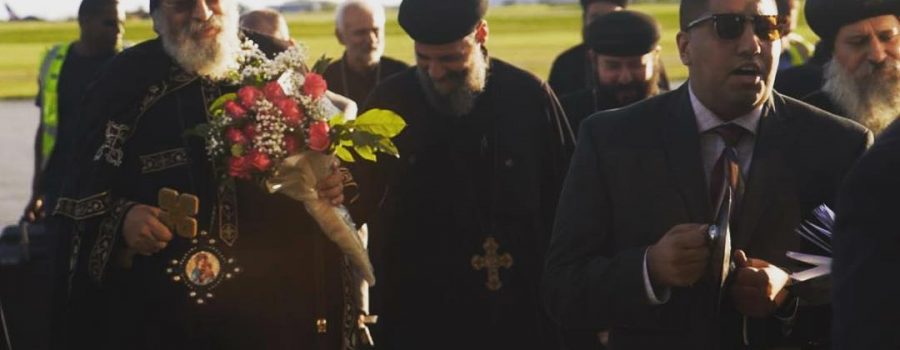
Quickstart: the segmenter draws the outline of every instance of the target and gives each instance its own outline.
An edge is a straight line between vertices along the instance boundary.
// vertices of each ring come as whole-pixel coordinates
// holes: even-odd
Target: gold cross
[[[171,230],[184,238],[191,239],[196,237],[198,224],[194,216],[198,213],[199,205],[199,197],[189,194],[180,194],[175,190],[168,188],[161,188],[158,194],[159,206],[161,210],[159,217],[160,221],[164,224]]]
[[[513,258],[508,252],[501,255],[497,254],[499,245],[493,237],[487,237],[483,245],[485,256],[476,255],[472,257],[471,262],[472,267],[476,270],[487,269],[488,277],[486,284],[487,290],[495,291],[499,290],[503,285],[499,276],[499,270],[501,267],[509,269],[513,264]]]

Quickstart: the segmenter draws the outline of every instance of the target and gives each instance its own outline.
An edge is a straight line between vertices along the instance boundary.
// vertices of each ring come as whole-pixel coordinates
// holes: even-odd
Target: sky
[[[80,1],[78,0],[0,0],[0,5],[7,3],[20,17],[24,17],[32,15],[47,19],[62,19],[70,17],[75,17]],[[240,2],[252,8],[280,5],[287,0],[240,0]],[[150,0],[119,0],[126,10],[131,11],[142,7],[146,9]],[[8,19],[8,14],[4,6],[0,6],[0,20],[4,20]],[[392,0],[381,0],[386,3],[394,3],[399,2]]]

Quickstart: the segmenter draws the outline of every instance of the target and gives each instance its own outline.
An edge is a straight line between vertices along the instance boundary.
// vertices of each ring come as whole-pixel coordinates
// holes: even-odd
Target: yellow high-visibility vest
[[[55,145],[58,128],[59,117],[58,100],[58,85],[61,71],[71,44],[59,44],[52,47],[44,57],[41,69],[39,80],[41,87],[41,122],[43,129],[41,137],[41,150],[43,163],[41,167],[45,166],[51,155]]]

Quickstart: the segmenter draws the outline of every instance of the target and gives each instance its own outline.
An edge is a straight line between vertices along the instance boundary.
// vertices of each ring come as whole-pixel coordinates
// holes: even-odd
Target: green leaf
[[[232,156],[237,157],[239,157],[243,156],[243,146],[239,144],[233,144],[231,148],[231,152]]]
[[[229,101],[236,100],[238,96],[236,93],[229,93],[221,96],[214,101],[210,106],[209,110],[214,114],[218,111],[220,111],[224,108],[224,104]]]
[[[351,133],[351,140],[354,147],[366,146],[375,149],[373,148],[377,147],[379,142],[383,137],[366,132],[355,131]]]
[[[372,109],[357,117],[354,123],[355,131],[365,132],[384,137],[392,138],[399,134],[406,126],[406,124],[402,117],[392,111],[383,109]]]
[[[207,137],[211,129],[211,124],[206,123],[196,125],[194,128],[189,129],[184,132],[183,136],[193,136],[205,138]]]
[[[369,145],[354,145],[354,149],[362,158],[373,162],[377,161],[377,157],[373,147]]]
[[[355,162],[355,160],[351,152],[346,148],[342,146],[339,146],[335,148],[335,155],[343,161],[346,162],[351,163]]]
[[[328,120],[328,124],[330,128],[334,128],[338,126],[343,126],[346,122],[344,115],[341,113],[335,115]]]
[[[388,138],[381,138],[378,143],[378,151],[390,155],[394,157],[399,157],[399,150],[395,144]]]
[[[324,54],[314,63],[314,64],[311,71],[318,74],[322,75],[331,63],[333,59],[329,58]]]

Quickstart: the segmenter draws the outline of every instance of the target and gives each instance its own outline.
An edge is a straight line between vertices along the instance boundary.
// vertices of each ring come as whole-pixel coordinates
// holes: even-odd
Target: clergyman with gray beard
[[[824,49],[831,50],[832,58],[825,66],[823,87],[802,100],[833,113],[855,120],[877,134],[885,128],[900,115],[900,19],[900,1],[864,1],[860,4],[835,0],[808,0],[805,6],[808,20],[811,27],[826,45],[819,45]]]
[[[381,295],[372,305],[380,320],[376,326],[380,344],[391,349],[559,349],[555,330],[543,310],[537,291],[557,200],[573,143],[572,132],[551,89],[534,76],[488,53],[487,0],[404,0],[399,9],[399,23],[413,40],[417,65],[381,83],[370,96],[366,108],[392,109],[405,118],[408,126],[395,140],[401,156],[397,159],[381,159],[368,177],[356,176],[362,193],[360,200],[378,221],[370,226],[373,261],[380,280],[372,293]]]
[[[236,67],[241,42],[238,24],[238,3],[234,0],[150,0],[151,14],[159,37],[122,52],[109,65],[85,96],[83,107],[86,128],[75,164],[80,164],[54,212],[65,220],[73,238],[70,250],[75,252],[70,270],[64,336],[53,340],[58,346],[76,349],[347,349],[362,343],[357,322],[343,322],[362,316],[345,291],[358,290],[345,276],[344,257],[337,246],[325,237],[300,203],[284,196],[267,194],[259,184],[237,180],[230,185],[207,159],[204,139],[185,132],[208,120],[208,106],[219,96],[238,89],[218,79]],[[165,205],[158,198],[161,187],[198,197],[197,236],[192,239],[163,225],[159,216]],[[336,172],[319,186],[319,195],[336,203],[342,202],[342,176]],[[277,41],[246,34],[269,55],[279,49]],[[236,130],[247,138],[253,130]],[[203,279],[194,278],[193,271],[202,271]]]

